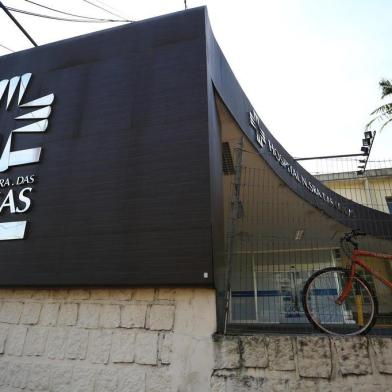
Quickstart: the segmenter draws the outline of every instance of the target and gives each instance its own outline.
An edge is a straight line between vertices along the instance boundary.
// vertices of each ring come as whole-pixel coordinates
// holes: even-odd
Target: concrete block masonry
[[[226,336],[216,335],[215,291],[211,289],[143,288],[136,289],[0,290],[0,392],[254,392],[366,392],[392,392],[392,337],[366,337],[332,338],[326,335],[312,336],[254,335]]]

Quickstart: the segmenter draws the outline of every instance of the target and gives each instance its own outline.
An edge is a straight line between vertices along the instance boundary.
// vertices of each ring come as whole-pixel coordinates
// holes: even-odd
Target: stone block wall
[[[103,392],[132,392],[209,391],[213,362],[212,336],[216,328],[215,294],[213,290],[203,289],[117,289],[23,290],[19,289],[9,290],[1,289],[0,294],[0,391]]]
[[[214,340],[215,365],[211,380],[211,388],[212,392],[322,392],[392,392],[392,339],[377,337],[360,337],[332,338],[328,336],[265,336],[261,335],[249,336],[227,336],[215,335]]]
[[[279,336],[254,335],[228,336],[216,335],[215,291],[208,289],[145,289],[0,290],[0,392],[237,392],[333,392],[392,392],[392,338],[361,337],[333,338],[326,336]]]

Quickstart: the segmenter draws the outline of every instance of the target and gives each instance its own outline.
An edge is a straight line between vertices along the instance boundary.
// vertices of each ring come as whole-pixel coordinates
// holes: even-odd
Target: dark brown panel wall
[[[212,255],[209,154],[204,9],[199,8],[40,47],[0,58],[0,80],[29,72],[33,73],[24,102],[51,93],[56,94],[48,130],[40,134],[19,134],[14,139],[14,150],[42,146],[43,151],[40,163],[13,167],[0,175],[3,179],[34,174],[36,179],[33,188],[31,209],[23,214],[11,214],[6,207],[0,214],[0,222],[28,220],[26,239],[1,242],[0,285],[212,285]],[[16,127],[13,117],[29,111],[18,108],[16,100],[6,112],[4,98],[0,103],[1,151],[8,136],[6,130]],[[9,188],[0,190],[3,199]],[[15,192],[24,187],[13,186]]]

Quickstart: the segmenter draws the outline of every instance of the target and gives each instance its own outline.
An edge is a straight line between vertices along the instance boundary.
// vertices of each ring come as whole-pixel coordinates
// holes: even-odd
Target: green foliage
[[[381,123],[379,130],[382,131],[388,124],[392,123],[392,101],[382,105],[374,110],[371,115],[375,117],[366,125],[366,130],[368,130],[376,123]],[[383,99],[388,98],[392,98],[392,85],[391,80],[383,79],[378,83],[381,88],[381,98]]]

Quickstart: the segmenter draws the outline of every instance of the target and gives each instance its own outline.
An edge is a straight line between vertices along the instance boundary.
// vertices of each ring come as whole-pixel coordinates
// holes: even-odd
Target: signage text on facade
[[[266,138],[265,132],[261,126],[261,122],[256,112],[254,110],[249,113],[249,122],[255,132],[257,142],[262,149],[266,145],[268,145],[268,151],[288,174],[294,178],[298,183],[321,200],[342,213],[350,217],[354,217],[354,211],[337,201],[330,195],[325,192],[320,190],[317,186],[310,181],[304,173],[301,173],[301,171],[297,164],[291,163],[286,158],[274,145],[272,141]]]

